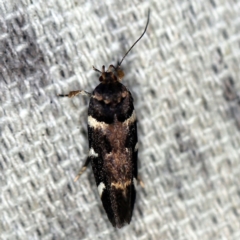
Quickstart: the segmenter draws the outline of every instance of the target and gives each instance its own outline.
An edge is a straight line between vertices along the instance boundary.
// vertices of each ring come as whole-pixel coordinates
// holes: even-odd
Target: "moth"
[[[144,185],[138,176],[138,149],[137,122],[133,102],[133,98],[130,92],[121,82],[124,76],[124,72],[120,67],[124,59],[127,55],[146,32],[149,22],[150,11],[148,14],[147,23],[142,34],[134,43],[116,66],[110,65],[107,70],[103,65],[101,71],[97,69],[93,66],[93,69],[100,74],[99,80],[100,84],[96,87],[92,93],[81,90],[73,91],[66,95],[58,95],[58,96],[71,98],[80,94],[90,96],[90,101],[88,111],[88,127],[89,149],[88,156],[83,166],[76,177],[75,181],[79,178],[86,169],[89,163],[91,162],[93,172],[100,197],[104,208],[110,221],[114,227],[120,228],[131,221],[136,196],[135,185],[137,181],[142,185]]]

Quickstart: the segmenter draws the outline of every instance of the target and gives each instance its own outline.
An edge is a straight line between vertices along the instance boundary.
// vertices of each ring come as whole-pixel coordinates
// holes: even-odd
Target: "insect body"
[[[81,94],[91,96],[88,111],[88,123],[89,153],[86,162],[75,179],[75,182],[85,170],[90,162],[91,163],[95,179],[102,202],[109,219],[113,226],[120,228],[127,223],[130,223],[136,195],[134,184],[134,180],[138,180],[137,160],[138,148],[136,118],[132,96],[129,90],[121,83],[125,73],[119,68],[124,58],[145,33],[149,22],[149,13],[148,20],[144,32],[124,56],[117,66],[110,65],[106,72],[104,65],[100,71],[94,67],[92,68],[101,74],[99,79],[100,83],[94,90],[92,94],[81,90],[71,92],[67,95],[58,95],[72,97]]]

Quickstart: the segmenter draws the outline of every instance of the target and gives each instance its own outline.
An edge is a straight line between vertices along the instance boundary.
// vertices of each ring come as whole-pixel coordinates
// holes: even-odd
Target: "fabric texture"
[[[199,239],[240,239],[240,80],[240,2],[235,0],[167,1],[163,0],[143,1],[114,1],[52,0],[48,1],[4,0],[0,3],[0,180],[1,187],[0,208],[0,239],[142,239],[188,240]],[[70,91],[81,89],[91,92],[97,86],[99,75],[92,70],[92,65],[99,69],[104,65],[116,64],[142,32],[146,24],[148,8],[151,10],[150,23],[146,34],[128,55],[122,64],[125,74],[123,82],[133,94],[138,121],[139,149],[139,172],[145,187],[137,186],[137,198],[131,224],[121,229],[114,229],[108,220],[99,197],[91,167],[77,181],[73,181],[88,155],[87,124],[87,110],[89,100],[87,96],[79,96],[72,99],[57,97],[57,94],[66,94]]]

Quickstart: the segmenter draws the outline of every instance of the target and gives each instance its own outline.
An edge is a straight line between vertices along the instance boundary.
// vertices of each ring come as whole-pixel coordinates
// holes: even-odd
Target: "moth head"
[[[93,66],[93,69],[101,74],[100,78],[99,76],[99,81],[102,83],[106,84],[116,82],[120,82],[124,76],[124,73],[122,69],[118,66],[119,67],[115,67],[112,65],[110,65],[107,70],[106,72],[104,64],[102,67],[102,71],[101,71],[97,69]]]
[[[138,38],[125,54],[121,60],[121,61],[118,62],[117,67],[110,65],[107,70],[106,72],[104,64],[102,67],[102,71],[101,71],[97,69],[93,66],[93,69],[98,72],[102,74],[101,75],[99,79],[100,82],[104,84],[107,84],[115,82],[120,82],[124,76],[124,72],[123,71],[120,67],[123,61],[128,54],[133,48],[141,38],[142,38],[146,31],[149,23],[150,13],[150,9],[148,12],[148,16],[146,25],[144,30],[140,37]]]

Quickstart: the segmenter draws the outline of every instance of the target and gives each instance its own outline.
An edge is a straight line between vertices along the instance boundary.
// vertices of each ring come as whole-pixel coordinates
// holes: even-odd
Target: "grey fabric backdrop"
[[[52,0],[46,1],[32,0],[2,0],[0,4],[0,180],[1,187],[0,208],[0,239],[180,239],[240,239],[240,80],[240,2],[232,0],[176,1],[172,0],[138,1],[114,1]],[[112,228],[101,205],[91,168],[74,184],[73,180],[88,154],[87,129],[87,97],[80,96],[73,99],[57,98],[57,94],[79,89],[92,91],[98,83],[98,74],[92,70],[92,65],[98,68],[117,62],[145,28],[148,7],[151,11],[150,24],[146,35],[130,53],[123,64],[126,75],[123,82],[133,92],[139,125],[139,170],[146,188],[137,187],[137,199],[131,224],[120,230]]]

